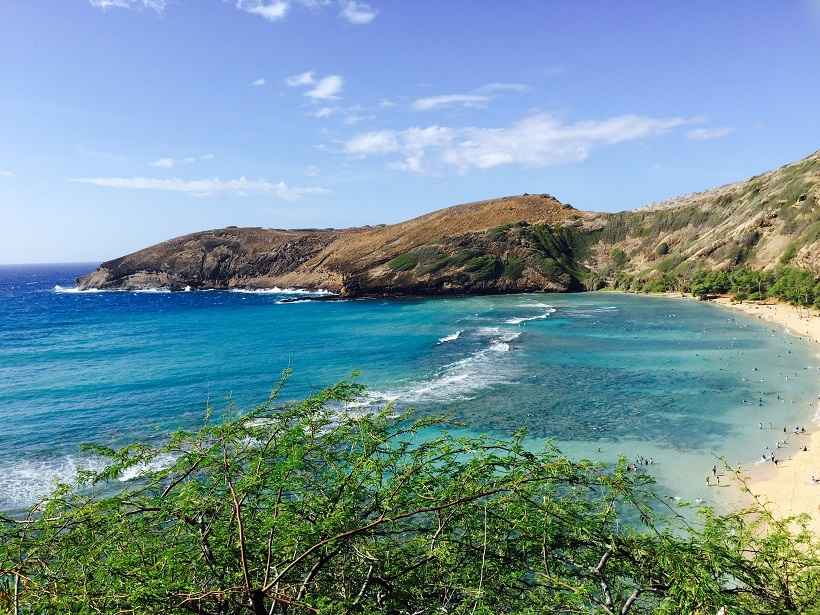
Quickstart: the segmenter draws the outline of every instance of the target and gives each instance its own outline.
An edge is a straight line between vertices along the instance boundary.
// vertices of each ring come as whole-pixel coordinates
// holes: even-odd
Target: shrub
[[[395,271],[410,271],[416,267],[418,263],[418,258],[415,254],[407,252],[398,256],[387,263],[388,268]]]
[[[468,261],[466,265],[467,270],[470,271],[473,278],[478,281],[486,281],[497,278],[503,272],[504,268],[503,262],[498,256],[491,254],[476,257]]]
[[[628,257],[624,251],[618,248],[615,248],[611,251],[610,256],[616,269],[620,270],[624,268],[629,261]]]
[[[779,261],[778,261],[780,265],[788,265],[791,261],[797,254],[797,248],[794,242],[790,242],[786,247],[781,255]]]
[[[504,267],[503,276],[513,281],[520,279],[525,266],[525,261],[521,256],[515,255],[510,255],[507,260]]]

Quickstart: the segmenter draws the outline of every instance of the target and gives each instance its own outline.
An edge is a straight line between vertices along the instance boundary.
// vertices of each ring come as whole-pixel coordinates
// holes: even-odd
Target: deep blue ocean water
[[[54,477],[69,478],[84,461],[76,446],[83,441],[118,446],[154,434],[153,427],[197,426],[209,402],[218,412],[230,398],[242,409],[264,402],[285,368],[294,370],[282,397],[295,400],[358,371],[375,408],[392,400],[419,413],[441,413],[456,407],[455,418],[467,422],[466,432],[505,435],[524,425],[534,449],[551,439],[569,456],[614,462],[618,456],[653,458],[652,472],[665,493],[683,500],[718,498],[716,490],[704,490],[703,480],[720,454],[733,466],[751,467],[795,426],[811,427],[820,391],[817,350],[787,332],[701,302],[615,293],[551,294],[423,299],[282,302],[296,294],[273,292],[75,292],[74,277],[92,271],[94,264],[0,266],[0,509],[19,509],[47,492]]]

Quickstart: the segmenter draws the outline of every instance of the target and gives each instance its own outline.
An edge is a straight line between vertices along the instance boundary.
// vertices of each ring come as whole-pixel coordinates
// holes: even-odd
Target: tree
[[[447,430],[447,419],[418,419],[394,415],[390,406],[372,414],[359,405],[364,388],[348,380],[300,402],[276,405],[277,388],[268,403],[245,415],[230,407],[217,423],[208,415],[201,430],[171,432],[161,445],[136,444],[117,450],[87,447],[110,462],[103,472],[82,472],[78,486],[64,484],[21,519],[5,519],[0,527],[0,605],[15,613],[197,613],[201,614],[404,613],[714,613],[721,607],[747,608],[750,613],[797,613],[820,607],[817,541],[805,532],[794,534],[785,523],[763,533],[761,526],[769,520],[763,505],[748,514],[717,515],[705,507],[698,527],[666,509],[649,491],[650,479],[621,463],[609,468],[586,461],[572,462],[551,446],[537,452],[527,449],[522,432],[507,440],[457,437]],[[138,476],[114,488],[111,481],[127,472]]]

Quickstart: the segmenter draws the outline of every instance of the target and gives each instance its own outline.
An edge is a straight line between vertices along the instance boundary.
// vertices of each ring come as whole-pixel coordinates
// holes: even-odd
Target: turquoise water
[[[0,509],[20,508],[47,492],[54,476],[69,478],[83,461],[76,444],[87,441],[116,445],[150,436],[153,427],[196,426],[209,402],[219,410],[230,396],[243,409],[263,402],[286,366],[294,370],[283,397],[293,400],[360,370],[374,408],[393,400],[400,407],[413,406],[418,413],[441,413],[453,408],[470,432],[506,435],[525,425],[533,448],[553,439],[568,456],[614,462],[620,454],[654,460],[643,469],[655,475],[663,492],[686,501],[721,497],[702,485],[718,455],[749,469],[798,425],[811,430],[820,389],[817,352],[787,332],[701,302],[609,293],[388,300],[282,302],[294,293],[208,292],[73,292],[73,277],[91,271],[93,265],[0,266]]]

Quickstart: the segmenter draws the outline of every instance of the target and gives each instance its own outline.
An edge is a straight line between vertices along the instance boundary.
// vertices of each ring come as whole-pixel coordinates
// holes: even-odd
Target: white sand
[[[814,423],[806,425],[807,434],[789,437],[796,445],[787,458],[776,464],[761,464],[744,474],[747,478],[746,484],[752,493],[770,504],[774,513],[780,516],[787,516],[805,513],[811,514],[814,531],[820,531],[820,483],[812,483],[811,476],[820,477],[820,426]],[[805,341],[811,349],[814,356],[820,361],[820,313],[769,300],[765,304],[745,303],[733,303],[727,298],[720,298],[714,301],[723,307],[749,315],[786,328],[789,333]],[[820,400],[807,398],[806,403],[817,408]],[[804,452],[800,450],[803,446],[808,449]],[[744,503],[743,499],[739,497],[739,503]]]

